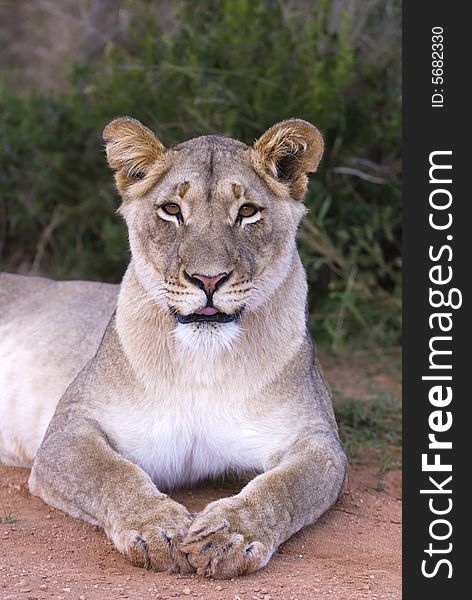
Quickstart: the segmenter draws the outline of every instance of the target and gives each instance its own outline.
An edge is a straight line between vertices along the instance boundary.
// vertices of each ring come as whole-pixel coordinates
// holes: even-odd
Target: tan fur
[[[102,526],[117,548],[135,564],[154,569],[185,572],[195,570],[201,575],[224,578],[252,572],[264,566],[279,544],[315,520],[335,502],[345,476],[346,460],[339,443],[330,396],[315,361],[305,315],[307,290],[306,279],[295,244],[296,231],[304,209],[301,200],[307,185],[306,173],[315,171],[324,147],[319,132],[307,122],[294,119],[274,125],[251,147],[222,136],[204,136],[167,150],[150,130],[127,116],[113,121],[104,131],[109,165],[115,170],[117,187],[124,200],[120,210],[128,226],[132,258],[119,290],[88,282],[62,283],[4,275],[0,280],[0,355],[6,366],[0,369],[0,417],[15,412],[7,427],[0,422],[0,459],[15,464],[34,461],[29,483],[31,492],[72,515]],[[162,492],[209,477],[251,470],[258,474],[238,495],[214,502],[196,516]],[[188,322],[210,302],[197,277],[223,277],[211,301],[228,322]],[[244,219],[238,215],[243,204],[255,205],[259,210]],[[167,203],[181,207],[178,216],[165,212]],[[33,418],[38,421],[34,435],[27,436]],[[31,385],[30,376],[40,377]]]

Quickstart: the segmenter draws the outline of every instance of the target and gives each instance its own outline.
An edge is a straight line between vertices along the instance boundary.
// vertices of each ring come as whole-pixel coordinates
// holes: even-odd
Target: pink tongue
[[[214,315],[218,313],[218,311],[216,308],[210,307],[206,307],[197,311],[196,314],[201,315],[210,316]]]

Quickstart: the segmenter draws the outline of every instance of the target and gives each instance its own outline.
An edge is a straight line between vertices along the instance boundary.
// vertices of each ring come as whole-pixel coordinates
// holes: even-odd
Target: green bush
[[[340,12],[334,17],[330,2],[320,1],[308,10],[290,11],[285,4],[263,0],[208,0],[179,3],[172,32],[161,30],[155,17],[156,1],[134,6],[127,38],[118,45],[107,44],[100,59],[74,66],[66,92],[23,96],[3,86],[0,100],[1,120],[0,174],[1,198],[0,221],[0,257],[2,269],[39,272],[61,278],[84,278],[119,281],[128,259],[125,227],[116,215],[117,199],[102,150],[101,130],[113,116],[127,114],[138,118],[155,131],[167,146],[205,133],[220,132],[250,143],[273,123],[294,115],[314,122],[325,134],[327,150],[318,174],[313,177],[307,200],[308,213],[300,232],[300,247],[312,288],[311,313],[314,326],[336,345],[359,333],[376,342],[398,344],[400,316],[400,83],[398,36],[379,55],[370,50],[380,41],[379,26],[389,18],[398,24],[398,2],[372,2],[361,35],[354,31],[359,16]]]

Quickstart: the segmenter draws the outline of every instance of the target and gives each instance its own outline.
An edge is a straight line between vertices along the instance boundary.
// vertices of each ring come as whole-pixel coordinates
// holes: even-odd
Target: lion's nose
[[[221,273],[217,275],[204,275],[196,273],[192,275],[186,273],[190,281],[205,291],[208,296],[211,296],[220,285],[226,281],[228,277],[228,273]]]

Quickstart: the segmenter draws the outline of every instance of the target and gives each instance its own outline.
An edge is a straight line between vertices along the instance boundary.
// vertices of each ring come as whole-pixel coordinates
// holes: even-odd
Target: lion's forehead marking
[[[206,205],[213,204],[217,202],[224,203],[224,205],[231,204],[246,197],[246,187],[241,181],[240,177],[230,176],[224,176],[218,179],[214,177],[210,179],[204,179],[200,174],[195,172],[185,178],[174,186],[176,193],[182,201],[184,206],[192,207],[200,200],[204,200]]]
[[[239,197],[246,183],[255,180],[256,174],[245,154],[244,145],[226,144],[235,140],[225,140],[224,144],[216,143],[199,143],[199,137],[193,145],[194,140],[188,141],[189,147],[181,152],[176,153],[171,172],[170,177],[180,194],[183,189],[185,195],[188,190],[197,186],[213,190],[224,188],[233,197]]]

